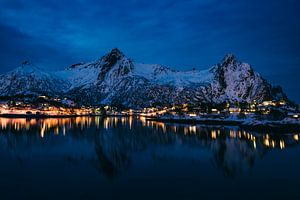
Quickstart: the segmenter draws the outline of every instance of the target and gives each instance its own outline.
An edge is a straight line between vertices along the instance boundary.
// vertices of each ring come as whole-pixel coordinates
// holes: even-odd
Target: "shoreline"
[[[263,132],[271,132],[275,133],[290,132],[300,132],[300,124],[286,124],[274,123],[270,123],[268,124],[250,125],[241,124],[239,127],[243,129],[250,130],[248,131]]]
[[[300,123],[282,123],[274,121],[270,121],[263,123],[253,124],[245,123],[245,120],[238,120],[216,119],[183,119],[165,118],[149,117],[145,117],[147,121],[167,123],[185,124],[190,125],[204,125],[227,126],[235,126],[244,129],[252,131],[261,132],[275,132],[273,133],[282,132],[300,132]],[[0,114],[0,118],[8,118],[12,119],[12,118],[35,119],[60,118],[65,118],[88,117],[128,117],[131,115],[104,115],[106,114],[98,115],[91,114],[83,115],[38,115],[30,114],[32,115],[22,114]],[[135,116],[141,116],[139,115],[132,115]]]
[[[172,123],[187,124],[191,124],[195,125],[196,124],[213,125],[223,125],[234,126],[238,126],[244,122],[240,121],[229,120],[215,119],[205,119],[201,120],[197,119],[174,119],[156,118],[146,118],[147,121],[154,121],[168,123]]]
[[[24,114],[0,114],[0,118],[18,118],[35,119],[39,119],[56,118],[68,118],[85,117],[92,117],[103,116],[107,116],[105,115],[89,115],[91,114],[85,115],[40,115],[28,114],[30,115]]]
[[[27,114],[0,114],[0,118],[20,118],[37,119],[54,118],[68,118],[85,117],[105,117],[103,116],[110,117],[123,117],[136,116],[140,116],[138,115],[134,115],[116,114],[111,114],[113,115],[107,114],[94,114],[76,115],[45,115]]]
[[[177,119],[155,118],[148,118],[145,120],[150,121],[160,122],[167,123],[187,124],[196,125],[209,125],[230,126],[235,126],[244,129],[257,132],[272,132],[276,133],[281,132],[300,132],[300,124],[294,123],[283,123],[272,121],[270,121],[264,124],[248,124],[244,122],[246,121],[240,120],[240,121],[216,119]]]

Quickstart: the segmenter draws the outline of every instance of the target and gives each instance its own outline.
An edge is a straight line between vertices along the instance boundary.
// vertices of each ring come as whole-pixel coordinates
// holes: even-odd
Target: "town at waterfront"
[[[92,106],[80,105],[73,101],[67,98],[54,98],[46,96],[41,96],[33,98],[17,98],[0,101],[0,117],[40,118],[88,116],[137,116],[146,118],[148,120],[165,122],[184,123],[200,123],[216,125],[241,125],[251,127],[280,127],[286,129],[292,128],[292,130],[299,128],[300,122],[300,114],[298,105],[292,103],[284,100],[277,101],[273,100],[258,102],[254,101],[250,103],[227,103],[215,104],[205,103],[191,104],[169,105],[169,106],[157,104],[151,107],[135,109],[125,107],[121,105],[106,105]]]

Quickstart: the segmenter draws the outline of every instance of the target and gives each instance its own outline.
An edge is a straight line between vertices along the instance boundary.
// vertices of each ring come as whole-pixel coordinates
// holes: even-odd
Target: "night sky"
[[[298,77],[300,73],[300,1],[294,0],[247,0],[243,1],[221,0],[116,0],[59,0],[0,0],[0,74],[17,67],[24,60],[30,60],[37,65],[52,69],[61,69],[74,63],[95,60],[115,47],[119,48],[128,56],[139,62],[156,63],[171,66],[177,69],[187,70],[192,68],[205,69],[219,62],[228,53],[234,53],[240,60],[250,63],[256,71],[260,73],[272,83],[282,85],[284,89],[292,100],[300,103],[300,86]]]

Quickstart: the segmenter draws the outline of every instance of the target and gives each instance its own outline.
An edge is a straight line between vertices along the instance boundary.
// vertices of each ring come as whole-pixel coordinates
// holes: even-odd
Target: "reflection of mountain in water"
[[[233,128],[180,125],[171,125],[160,123],[146,121],[142,117],[138,120],[134,118],[105,118],[97,117],[93,118],[85,117],[80,118],[27,120],[25,119],[0,119],[0,156],[11,155],[24,160],[37,154],[52,154],[59,158],[63,158],[69,162],[73,163],[86,162],[90,163],[109,178],[114,178],[127,170],[131,165],[134,160],[137,153],[142,153],[149,161],[158,162],[167,162],[170,160],[186,160],[190,162],[201,161],[202,157],[193,153],[199,150],[204,150],[208,152],[212,152],[212,159],[215,166],[222,171],[225,176],[233,177],[250,169],[254,166],[256,159],[264,156],[267,152],[273,148],[283,149],[298,144],[299,134],[284,134],[280,135],[264,134],[256,134]]]

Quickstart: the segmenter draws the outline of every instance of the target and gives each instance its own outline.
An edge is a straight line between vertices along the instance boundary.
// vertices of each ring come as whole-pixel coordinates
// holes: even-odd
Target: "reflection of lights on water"
[[[284,149],[285,147],[285,142],[282,140],[280,140],[280,149]]]
[[[153,125],[153,122],[151,121],[147,121],[147,127],[151,127],[152,129]]]
[[[117,117],[110,117],[104,118],[103,122],[103,126],[105,129],[114,128],[112,127],[117,127],[120,122],[122,126],[124,126],[128,125],[131,130],[133,126],[133,122],[134,118],[133,116],[128,116],[130,117],[121,117],[123,118]],[[142,122],[142,126],[146,126],[146,120],[145,118],[143,123],[142,119],[143,120],[142,118],[140,118]],[[91,118],[87,126],[91,126]],[[147,120],[147,124],[149,124],[148,122]]]
[[[104,128],[107,129],[109,128],[109,118],[105,118],[104,121]]]
[[[268,147],[274,148],[276,147],[276,143],[275,140],[272,140],[268,138],[266,138],[263,140],[263,144]],[[285,141],[281,139],[279,142],[279,145],[280,149],[284,149],[285,147]]]
[[[97,130],[100,126],[100,124],[99,117],[95,117],[95,124],[97,128]]]
[[[129,125],[130,129],[132,129],[133,117],[131,115],[129,118]]]
[[[126,122],[125,118],[121,118],[121,122],[123,126],[127,123]]]
[[[166,133],[166,127],[164,123],[162,127],[164,133]]]
[[[160,123],[156,123],[157,127],[158,129],[158,127],[162,129],[164,134],[165,132],[166,134],[166,127],[165,123],[164,123],[158,122]]]
[[[236,138],[236,132],[234,130],[230,130],[229,136],[232,138]]]
[[[196,131],[196,126],[190,126],[189,129],[190,132],[194,134],[196,134],[197,130]]]
[[[141,116],[140,118],[139,118],[142,123],[142,126],[146,126],[146,118]]]
[[[173,126],[173,129],[174,133],[177,133],[177,127],[175,126]]]
[[[184,127],[184,134],[187,135],[189,130],[188,129],[187,127]]]
[[[55,135],[58,135],[59,133],[59,127],[57,127],[59,126],[55,127],[54,131]]]
[[[265,146],[269,147],[270,145],[270,143],[268,139],[264,139],[264,142]]]
[[[216,139],[217,137],[217,132],[214,130],[212,130],[211,133],[211,137],[212,139]]]
[[[275,148],[275,141],[273,139],[271,142],[273,148]]]
[[[71,118],[61,119],[50,118],[46,119],[11,119],[1,118],[1,124],[0,122],[1,129],[5,129],[10,128],[14,130],[19,131],[23,130],[30,131],[32,127],[33,128],[38,127],[38,131],[39,135],[43,138],[45,135],[46,131],[48,131],[53,130],[54,134],[58,135],[60,131],[60,128],[63,128],[64,134],[66,131],[66,127],[68,124],[70,128],[71,126]]]
[[[40,133],[41,138],[44,138],[45,126],[43,122]]]
[[[1,128],[6,129],[7,127],[8,122],[6,121],[9,119],[4,119],[4,118],[0,120],[1,122]]]
[[[167,131],[165,123],[159,122],[150,122],[148,127],[155,128],[157,130],[158,130],[162,129],[163,133],[167,133],[165,132]]]
[[[281,149],[285,148],[285,144],[284,140],[281,140],[281,142],[276,143],[276,141],[272,139],[271,138],[270,134],[268,133],[259,137],[258,138],[255,136],[250,132],[242,130],[236,131],[238,130],[232,130],[230,129],[228,133],[229,133],[229,137],[232,138],[245,139],[251,141],[254,149],[257,149],[258,141],[263,143],[263,145],[270,148],[275,148],[277,144]],[[146,126],[150,128],[152,127],[156,128],[158,130],[162,130],[165,134],[167,130],[167,124],[161,122],[157,122],[149,121],[146,120],[146,125],[145,122],[143,126],[148,125]],[[197,134],[198,130],[199,131],[197,126],[193,125],[189,126],[183,126],[182,129],[181,129],[184,135]],[[221,136],[222,130],[223,129],[216,129],[214,130],[210,130],[209,135],[210,133],[210,138],[214,140]],[[179,129],[177,128],[180,128],[176,125],[172,125],[171,127],[170,125],[168,130],[172,132],[173,133],[177,133]],[[296,134],[295,133],[294,138],[296,140],[298,139],[298,135]],[[143,124],[143,121],[143,117],[141,120]],[[263,141],[259,139],[262,137]]]
[[[131,129],[133,128],[135,118],[132,116],[129,117],[119,117],[95,118],[87,117],[67,118],[57,119],[59,118],[39,119],[13,119],[1,118],[0,123],[0,128],[4,129],[20,131],[25,130],[29,131],[36,130],[36,133],[40,135],[41,138],[43,138],[49,133],[57,135],[61,134],[65,136],[70,128],[79,128],[84,129],[93,126],[98,128],[100,127],[106,129],[118,127],[121,125]],[[202,126],[190,125],[191,126],[174,125],[170,125],[160,122],[149,121],[144,117],[139,117],[141,123],[138,123],[143,127],[147,127],[162,131],[165,133],[184,133],[184,135],[195,134],[205,134],[212,139],[217,139],[223,132],[225,137],[235,138],[238,140],[249,140],[255,149],[261,146],[263,143],[264,147],[272,148],[276,147],[282,149],[286,148],[286,144],[284,139],[278,140],[273,139],[273,134],[268,133],[264,135],[254,135],[247,131],[227,129],[225,130],[217,128],[214,130],[204,128],[202,132]],[[296,133],[289,136],[289,139],[292,139],[295,143],[299,141],[299,134]]]
[[[28,131],[30,128],[30,123],[26,122],[26,130]]]

